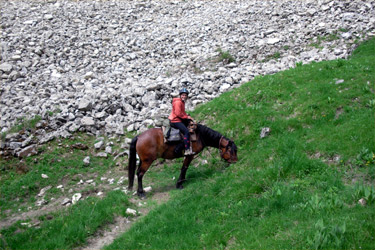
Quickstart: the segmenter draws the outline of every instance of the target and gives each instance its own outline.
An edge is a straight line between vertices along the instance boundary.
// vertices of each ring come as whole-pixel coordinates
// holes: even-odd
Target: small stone
[[[112,154],[112,147],[108,146],[105,148],[105,152],[109,154]]]
[[[93,72],[87,72],[84,77],[86,80],[93,78],[94,74]]]
[[[279,38],[270,38],[267,40],[267,44],[273,45],[281,41],[280,40]]]
[[[17,151],[17,156],[20,158],[28,157],[30,156],[37,155],[38,153],[37,149],[37,145],[33,144],[35,145],[31,145],[22,149],[18,152]]]
[[[51,20],[53,19],[53,15],[49,14],[45,14],[47,15],[44,15],[44,19]]]
[[[72,197],[72,204],[76,204],[81,198],[83,196],[79,193],[75,193]]]
[[[271,130],[269,127],[264,127],[266,128],[262,128],[260,135],[260,138],[264,138],[268,136],[270,134]]]
[[[95,122],[93,118],[91,117],[85,117],[81,119],[81,125],[84,126],[91,126],[95,125]]]
[[[145,192],[151,192],[152,191],[152,187],[150,186],[146,187],[144,189]]]
[[[367,203],[365,199],[363,198],[362,198],[357,202],[362,206],[366,206]]]
[[[338,84],[344,83],[344,80],[342,79],[340,79],[335,82],[336,86]]]
[[[135,216],[137,213],[137,211],[133,209],[129,208],[126,209],[126,214]]]
[[[90,157],[88,156],[86,157],[85,157],[83,161],[85,165],[89,165],[90,163]]]
[[[96,154],[97,157],[104,158],[108,158],[108,154],[104,152],[100,152]]]
[[[37,196],[40,197],[42,197],[45,193],[47,191],[52,188],[52,186],[48,186],[42,189],[41,190]]]
[[[125,179],[125,177],[123,176],[121,177],[120,178],[117,183],[119,185],[123,183]]]
[[[40,199],[42,200],[37,200],[36,202],[36,206],[42,206],[48,204],[48,201],[44,199]]]
[[[88,111],[92,109],[92,102],[89,100],[84,99],[80,101],[78,107],[79,110],[84,111]]]
[[[60,204],[64,206],[72,202],[69,198],[64,198],[63,202]]]
[[[41,174],[41,176],[44,180],[45,179],[49,178],[48,175],[44,174]]]
[[[341,37],[346,40],[350,39],[352,37],[352,33],[350,32],[346,32],[342,34],[341,33]]]
[[[104,144],[104,142],[102,141],[100,141],[94,144],[95,149],[101,149]]]

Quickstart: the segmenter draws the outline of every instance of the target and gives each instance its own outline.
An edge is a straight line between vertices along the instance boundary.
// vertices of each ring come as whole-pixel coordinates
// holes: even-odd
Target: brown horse
[[[164,143],[164,135],[161,128],[152,128],[133,138],[130,147],[128,173],[129,186],[128,187],[130,191],[133,188],[136,165],[136,154],[138,153],[140,160],[137,172],[138,184],[137,194],[141,197],[145,196],[143,188],[142,181],[144,175],[154,161],[159,158],[170,159],[178,158],[183,156],[182,154],[178,155],[175,153],[175,149],[179,143]],[[224,137],[220,133],[200,124],[197,124],[196,133],[196,141],[192,142],[192,148],[196,155],[203,150],[206,146],[218,148],[222,159],[229,163],[233,163],[237,162],[237,148],[234,142]],[[194,155],[185,156],[185,157],[179,178],[176,185],[177,188],[182,189],[188,167],[191,162],[194,158]]]

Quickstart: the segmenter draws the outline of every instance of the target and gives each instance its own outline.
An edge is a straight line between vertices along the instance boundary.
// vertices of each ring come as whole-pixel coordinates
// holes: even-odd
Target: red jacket
[[[174,123],[183,122],[184,119],[191,119],[191,117],[186,114],[185,109],[185,103],[180,99],[182,98],[173,98],[172,103],[172,111],[168,118],[172,122],[170,123]]]

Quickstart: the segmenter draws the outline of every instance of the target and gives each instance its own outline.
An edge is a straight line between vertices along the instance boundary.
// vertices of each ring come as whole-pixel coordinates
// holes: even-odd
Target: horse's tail
[[[138,138],[137,136],[133,138],[130,145],[129,153],[129,157],[128,174],[128,179],[129,183],[128,187],[130,191],[133,187],[135,175],[136,165],[136,145]]]

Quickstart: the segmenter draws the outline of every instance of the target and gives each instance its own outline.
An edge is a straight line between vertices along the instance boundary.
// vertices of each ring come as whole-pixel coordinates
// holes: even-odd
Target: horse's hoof
[[[137,192],[138,197],[141,199],[145,199],[146,197],[146,195],[144,191],[140,192]]]
[[[178,185],[176,185],[176,188],[182,190],[180,189],[184,189],[184,188],[182,184]]]

